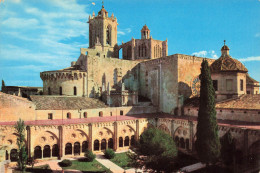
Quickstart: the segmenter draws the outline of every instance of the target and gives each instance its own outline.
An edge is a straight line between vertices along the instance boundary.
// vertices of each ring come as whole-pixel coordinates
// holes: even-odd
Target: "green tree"
[[[131,161],[130,160],[130,165],[135,166],[133,167],[139,168],[143,166],[147,169],[151,169],[158,172],[170,172],[173,170],[176,156],[177,156],[177,151],[176,146],[173,140],[170,135],[158,129],[154,128],[149,128],[141,134],[140,139],[137,143],[136,146],[136,154],[132,153],[128,153],[128,155]]]
[[[25,147],[25,125],[23,120],[19,119],[15,125],[15,131],[17,135],[17,139],[18,153],[18,161],[17,159],[18,167],[19,169],[24,172],[26,168],[27,155]]]
[[[218,135],[218,127],[216,118],[215,101],[215,91],[213,87],[213,83],[211,77],[210,69],[208,63],[206,59],[204,59],[201,65],[201,70],[200,79],[201,83],[200,90],[200,97],[199,102],[200,102],[198,114],[197,135],[197,139],[195,145],[200,161],[207,164],[211,163],[215,163],[218,159],[220,155],[220,141]]]
[[[228,166],[229,164],[229,166],[233,164],[234,159],[235,155],[235,141],[230,132],[229,130],[220,140],[221,144],[221,158],[224,164]]]
[[[3,79],[2,82],[1,91],[4,92],[5,90],[5,83]]]

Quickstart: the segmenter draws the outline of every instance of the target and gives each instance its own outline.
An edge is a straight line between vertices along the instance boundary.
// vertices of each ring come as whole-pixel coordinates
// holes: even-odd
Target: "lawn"
[[[31,168],[26,168],[26,169],[25,173],[52,173],[52,172],[49,167],[49,165],[43,165],[41,166],[37,166],[36,168],[36,165],[33,169]],[[22,173],[22,171],[17,170],[13,170],[13,173]]]
[[[108,171],[107,168],[106,168],[101,164],[97,161],[95,160],[92,162],[87,162],[83,159],[79,160],[74,160],[72,161],[72,165],[68,167],[62,167],[64,170],[68,169],[72,169],[79,170],[83,172],[103,172]]]
[[[121,167],[124,169],[128,169],[132,167],[128,167],[128,164],[130,160],[129,159],[126,152],[122,153],[116,153],[116,156],[112,159],[110,159],[112,162]]]

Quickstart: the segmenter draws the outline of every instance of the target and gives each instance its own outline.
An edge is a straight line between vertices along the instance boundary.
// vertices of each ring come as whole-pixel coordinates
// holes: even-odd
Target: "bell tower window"
[[[106,32],[106,37],[107,35],[106,40],[106,44],[111,45],[111,26],[108,26]]]

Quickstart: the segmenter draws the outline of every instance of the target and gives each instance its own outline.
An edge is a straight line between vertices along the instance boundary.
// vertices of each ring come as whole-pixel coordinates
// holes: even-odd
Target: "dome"
[[[142,29],[141,31],[149,31],[149,30],[146,24],[145,24]]]
[[[221,51],[226,50],[230,50],[228,46],[226,45],[224,45],[221,49]]]
[[[229,55],[224,55],[222,54],[220,58],[213,62],[210,67],[212,73],[223,72],[248,72],[247,68],[239,61],[233,58]],[[223,45],[222,49],[224,47]],[[226,47],[228,48],[227,45]]]

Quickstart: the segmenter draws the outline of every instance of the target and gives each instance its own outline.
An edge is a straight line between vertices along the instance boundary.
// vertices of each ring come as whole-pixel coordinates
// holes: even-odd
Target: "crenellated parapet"
[[[45,72],[41,72],[40,75],[41,79],[44,80],[60,80],[58,79],[67,80],[77,80],[82,78],[86,76],[87,76],[87,72],[77,71],[49,71]]]

